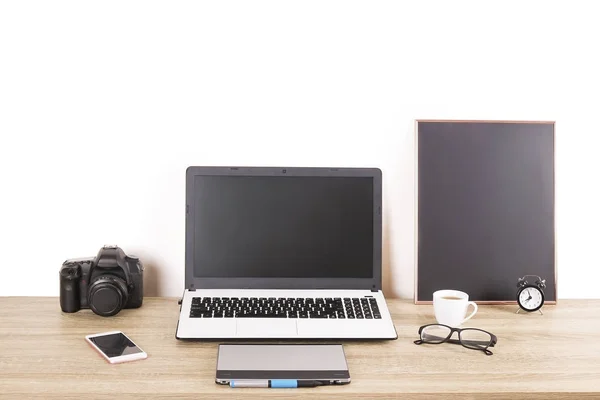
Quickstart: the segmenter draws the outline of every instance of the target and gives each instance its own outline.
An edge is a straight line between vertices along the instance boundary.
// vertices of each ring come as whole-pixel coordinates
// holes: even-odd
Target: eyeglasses
[[[472,328],[454,328],[440,324],[430,324],[419,327],[419,331],[420,339],[413,342],[418,345],[423,344],[440,344],[446,342],[456,344],[460,344],[465,347],[470,349],[481,350],[487,355],[494,354],[487,348],[494,347],[497,342],[497,337],[489,332],[480,329]],[[450,339],[454,332],[458,332],[458,339]]]

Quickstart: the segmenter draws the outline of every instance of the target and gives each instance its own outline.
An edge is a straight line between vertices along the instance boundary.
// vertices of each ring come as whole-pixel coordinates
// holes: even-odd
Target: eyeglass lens
[[[466,328],[459,332],[459,338],[463,346],[473,349],[477,349],[482,350],[486,349],[492,342],[492,338],[490,334],[484,331],[477,329],[472,329]]]
[[[444,341],[449,337],[451,333],[451,329],[446,326],[440,325],[431,325],[423,328],[421,332],[421,340],[425,343],[430,343],[434,344],[436,343],[440,343]]]

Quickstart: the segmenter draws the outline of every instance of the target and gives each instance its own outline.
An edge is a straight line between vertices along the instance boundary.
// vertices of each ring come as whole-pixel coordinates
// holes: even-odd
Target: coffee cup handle
[[[467,321],[473,317],[476,313],[478,311],[478,307],[476,303],[472,301],[469,301],[467,306],[468,308],[468,305],[473,305],[474,309],[472,313],[467,317],[463,320],[463,323]]]

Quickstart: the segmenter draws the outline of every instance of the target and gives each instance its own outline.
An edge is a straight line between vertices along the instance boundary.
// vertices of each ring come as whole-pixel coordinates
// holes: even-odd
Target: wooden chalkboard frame
[[[525,124],[549,124],[553,125],[553,140],[555,144],[553,161],[554,167],[554,183],[553,187],[554,203],[554,261],[554,276],[542,278],[547,279],[554,279],[554,298],[557,300],[549,301],[545,301],[545,305],[555,305],[558,301],[557,290],[558,285],[557,262],[556,219],[556,121],[546,120],[497,120],[445,119],[416,119],[414,123],[415,172],[414,187],[414,232],[415,244],[414,253],[415,257],[414,266],[414,304],[419,305],[430,305],[434,302],[431,300],[419,300],[418,293],[419,237],[419,224],[418,226],[419,206],[418,198],[419,192],[419,123],[425,123],[429,122],[438,123],[486,123]],[[517,289],[515,280],[515,300],[507,301],[485,301],[475,300],[478,304],[501,305],[517,305],[516,296]]]

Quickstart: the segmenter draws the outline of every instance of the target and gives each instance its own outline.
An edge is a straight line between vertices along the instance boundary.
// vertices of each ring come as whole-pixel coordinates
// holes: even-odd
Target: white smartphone
[[[107,332],[89,335],[85,337],[86,341],[102,355],[109,363],[114,364],[143,359],[147,358],[147,354],[129,338],[122,332],[117,331],[110,331],[112,332]]]

